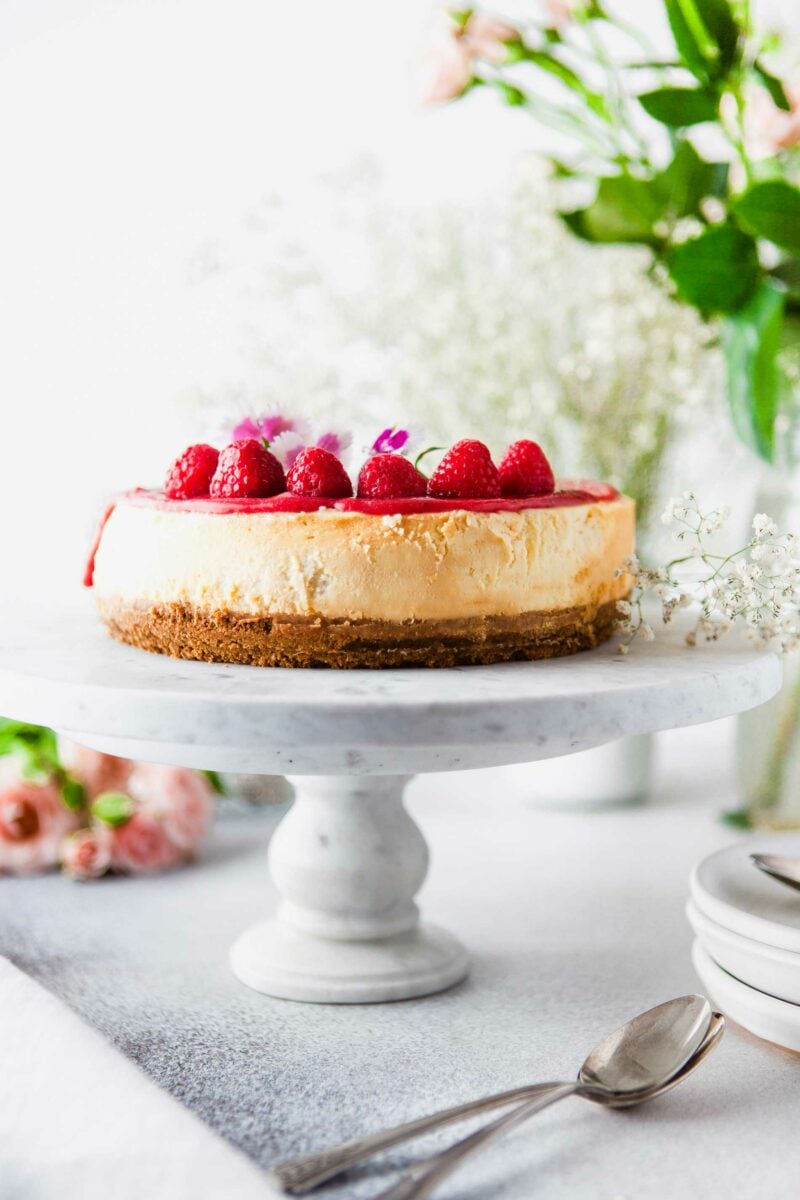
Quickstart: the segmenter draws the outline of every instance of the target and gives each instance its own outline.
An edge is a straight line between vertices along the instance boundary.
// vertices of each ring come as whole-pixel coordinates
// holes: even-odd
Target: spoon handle
[[[364,1159],[380,1151],[454,1122],[519,1101],[532,1099],[552,1090],[555,1085],[551,1083],[524,1086],[494,1094],[428,1115],[364,1137],[349,1140],[336,1146],[289,1160],[274,1167],[269,1173],[273,1181],[286,1192],[298,1195],[313,1189]]]
[[[535,1097],[436,1155],[411,1168],[397,1183],[377,1196],[374,1200],[421,1200],[429,1195],[438,1184],[459,1166],[464,1159],[550,1105],[573,1094],[579,1090],[586,1091],[585,1085],[577,1082],[549,1085],[546,1093]]]

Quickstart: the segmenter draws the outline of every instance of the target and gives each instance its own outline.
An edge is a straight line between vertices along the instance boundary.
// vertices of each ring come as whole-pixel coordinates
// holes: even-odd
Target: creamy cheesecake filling
[[[395,622],[455,620],[568,609],[598,609],[627,594],[628,581],[614,573],[634,546],[634,504],[623,496],[601,502],[494,512],[454,511],[379,515],[325,509],[315,512],[216,512],[153,506],[122,497],[109,516],[95,557],[94,586],[100,609],[178,605],[197,612],[249,616],[276,614],[286,618]]]

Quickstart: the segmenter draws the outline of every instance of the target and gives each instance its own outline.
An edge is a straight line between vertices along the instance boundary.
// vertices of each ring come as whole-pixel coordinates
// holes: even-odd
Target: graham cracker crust
[[[452,667],[564,656],[594,647],[611,637],[617,618],[615,600],[596,606],[586,606],[508,616],[400,622],[292,617],[281,615],[261,616],[201,610],[182,604],[140,606],[103,602],[97,607],[113,638],[142,649],[184,659],[275,667],[336,668]]]

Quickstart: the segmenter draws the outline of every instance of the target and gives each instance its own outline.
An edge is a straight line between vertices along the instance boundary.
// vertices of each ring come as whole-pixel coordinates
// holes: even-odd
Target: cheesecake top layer
[[[205,613],[396,621],[451,619],[600,605],[623,596],[628,584],[614,574],[633,547],[634,502],[602,484],[562,486],[550,496],[449,502],[425,497],[404,501],[343,500],[323,503],[300,496],[239,500],[167,500],[160,493],[136,492],[121,496],[112,508],[98,545],[94,583],[100,600],[109,605],[182,605]],[[412,511],[397,511],[406,502]]]
[[[211,498],[173,499],[166,496],[163,490],[138,488],[126,490],[108,504],[101,517],[86,565],[83,582],[86,587],[93,587],[96,556],[107,523],[114,509],[121,504],[153,508],[172,512],[214,513],[222,515],[266,513],[312,513],[327,509],[376,516],[384,516],[461,511],[485,513],[498,512],[517,512],[527,509],[562,507],[614,501],[620,497],[618,491],[607,483],[584,480],[560,480],[552,493],[537,496],[450,500],[433,497],[413,497],[378,500],[351,498],[337,500],[293,495],[287,492],[269,498]]]

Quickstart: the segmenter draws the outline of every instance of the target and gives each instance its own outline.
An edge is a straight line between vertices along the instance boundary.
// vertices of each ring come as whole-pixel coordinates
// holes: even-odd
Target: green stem
[[[790,687],[780,696],[781,705],[776,730],[766,762],[764,773],[753,797],[755,808],[773,810],[779,805],[790,759],[800,731],[800,669]]]

